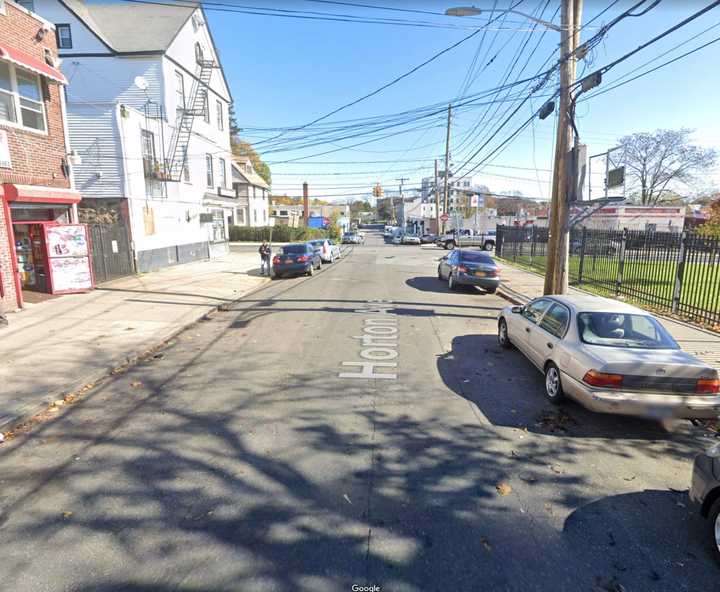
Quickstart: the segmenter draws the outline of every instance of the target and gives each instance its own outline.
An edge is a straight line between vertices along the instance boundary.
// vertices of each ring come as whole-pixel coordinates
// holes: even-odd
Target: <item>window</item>
[[[188,146],[184,144],[183,149],[183,180],[186,182],[190,182],[189,164],[188,159],[188,153],[187,155]]]
[[[220,185],[223,189],[227,187],[226,164],[225,159],[221,158],[219,159],[220,179]]]
[[[211,154],[206,154],[207,179],[207,187],[214,187],[213,164],[213,159]]]
[[[556,337],[561,338],[564,336],[569,322],[569,312],[567,308],[559,304],[553,304],[552,306],[542,319],[540,327],[544,329]]]
[[[204,57],[203,55],[203,51],[202,47],[199,43],[195,43],[195,58],[197,63],[198,63],[202,62]]]
[[[246,224],[246,220],[245,209],[243,208],[238,208],[236,211],[238,219],[238,222],[240,226],[244,226]]]
[[[34,4],[33,0],[15,0],[17,4],[18,4],[30,11],[34,11]]]
[[[186,106],[185,98],[184,79],[183,74],[178,71],[175,72],[176,80],[176,118],[180,119]]]
[[[255,209],[254,208],[253,213],[254,222],[257,223],[258,219],[257,218],[257,210]]]
[[[263,212],[263,221],[266,222],[267,222],[267,210],[264,209]]]
[[[530,303],[523,308],[522,314],[526,319],[535,324],[537,324],[545,311],[550,306],[551,302],[546,299],[539,299]]]
[[[224,128],[224,116],[223,112],[222,103],[218,100],[216,101],[217,117],[217,122],[218,130],[222,131]]]
[[[57,44],[59,49],[69,49],[73,47],[72,42],[71,28],[69,24],[56,24],[56,30]]]
[[[152,178],[156,172],[156,167],[154,145],[154,137],[152,133],[146,130],[141,130],[141,139],[144,174],[146,178]]]
[[[207,90],[203,90],[203,118],[206,123],[210,123],[210,116],[209,107],[208,94]]]
[[[20,125],[27,128],[41,131],[45,131],[45,118],[44,105],[40,89],[40,81],[38,76],[4,62],[0,62],[0,120]]]

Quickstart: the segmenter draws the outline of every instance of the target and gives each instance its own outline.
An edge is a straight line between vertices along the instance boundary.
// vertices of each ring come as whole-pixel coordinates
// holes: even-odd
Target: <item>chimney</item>
[[[308,183],[304,181],[303,186],[303,218],[305,226],[309,225],[308,224],[309,216],[309,206],[308,187]]]

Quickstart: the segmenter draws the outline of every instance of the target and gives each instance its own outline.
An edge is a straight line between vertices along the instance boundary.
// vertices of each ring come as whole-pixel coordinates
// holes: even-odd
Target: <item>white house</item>
[[[234,157],[232,164],[232,183],[238,199],[235,209],[234,224],[241,226],[259,227],[272,225],[270,217],[270,187],[267,183],[255,170],[249,157]]]
[[[66,94],[71,144],[83,161],[75,167],[76,187],[81,191],[88,221],[99,219],[108,227],[108,236],[128,234],[130,241],[99,241],[106,257],[115,258],[131,257],[138,272],[224,253],[228,247],[228,222],[234,218],[237,201],[232,185],[230,141],[228,114],[231,96],[210,31],[201,6],[132,3],[86,3],[82,0],[34,0],[34,9],[56,25],[62,71],[71,82]],[[97,218],[93,209],[106,214]]]

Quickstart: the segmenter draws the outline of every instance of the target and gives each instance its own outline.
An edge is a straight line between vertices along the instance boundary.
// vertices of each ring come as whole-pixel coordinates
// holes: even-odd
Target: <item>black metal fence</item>
[[[675,233],[637,231],[592,230],[585,228],[573,228],[570,239],[569,282],[578,286],[585,285],[605,295],[621,296],[661,311],[668,311],[700,323],[720,328],[720,239],[705,237],[691,232]],[[496,256],[542,271],[545,270],[548,254],[548,228],[497,226]]]

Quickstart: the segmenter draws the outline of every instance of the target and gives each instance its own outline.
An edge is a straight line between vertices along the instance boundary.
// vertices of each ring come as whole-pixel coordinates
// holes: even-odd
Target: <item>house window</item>
[[[220,186],[225,189],[227,186],[226,167],[226,163],[225,159],[221,158],[219,159],[220,177]]]
[[[243,208],[238,208],[236,211],[238,218],[238,222],[240,226],[244,226],[246,224],[246,220],[245,209]]]
[[[15,0],[17,4],[18,4],[25,8],[29,11],[33,11],[34,9],[34,4],[33,0]]]
[[[199,43],[195,43],[195,58],[197,63],[201,63],[202,62],[204,57],[203,55],[203,51],[202,47]]]
[[[210,123],[210,115],[209,108],[208,93],[206,89],[203,93],[203,118],[206,123]]]
[[[184,78],[182,73],[178,71],[175,72],[176,80],[176,118],[179,119],[181,118],[186,105],[185,100]]]
[[[141,130],[141,135],[142,153],[144,174],[146,178],[153,178],[156,174],[156,168],[154,144],[154,137],[152,133],[146,130]]]
[[[190,182],[189,164],[188,159],[188,146],[184,144],[183,149],[183,180],[186,182]]]
[[[217,125],[219,130],[222,131],[224,128],[224,118],[222,104],[219,100],[217,102],[216,100],[217,118]]]
[[[207,179],[207,187],[214,187],[213,164],[213,159],[211,154],[206,154]]]
[[[72,42],[71,28],[69,24],[56,24],[56,30],[57,44],[59,49],[69,49],[73,47]]]
[[[253,213],[254,223],[257,223],[258,219],[257,214],[257,210],[255,209],[253,209]]]
[[[41,94],[39,76],[13,66],[5,62],[0,62],[0,121],[6,121],[32,130],[46,131],[44,106]]]

